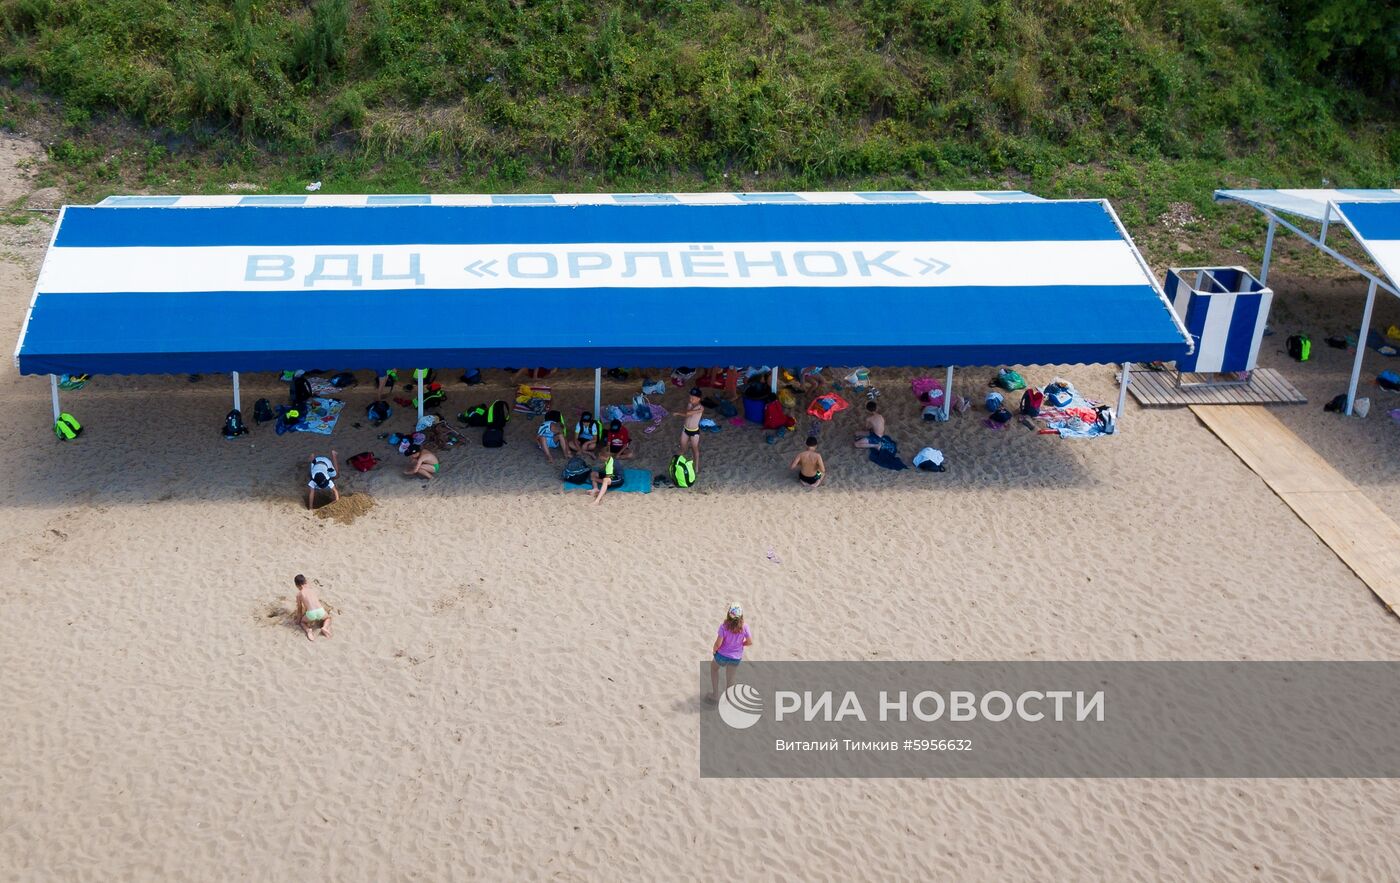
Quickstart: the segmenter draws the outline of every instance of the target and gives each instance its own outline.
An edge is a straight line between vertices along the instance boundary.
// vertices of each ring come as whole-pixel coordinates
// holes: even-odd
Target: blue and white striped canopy
[[[66,207],[61,214],[16,354],[21,373],[205,373],[310,367],[362,369],[393,365],[590,367],[737,364],[991,365],[1172,360],[1188,352],[1187,337],[1140,256],[1106,201],[1043,201],[1024,193],[646,194],[635,195],[114,197],[95,207]]]

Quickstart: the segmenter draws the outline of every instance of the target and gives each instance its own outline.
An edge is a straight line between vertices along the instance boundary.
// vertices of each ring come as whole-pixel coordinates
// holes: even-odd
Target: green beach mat
[[[628,468],[623,470],[624,484],[619,488],[609,488],[608,493],[650,493],[652,489],[653,476],[648,470]],[[561,482],[565,490],[578,489],[588,489],[592,486],[587,483],[581,485]]]

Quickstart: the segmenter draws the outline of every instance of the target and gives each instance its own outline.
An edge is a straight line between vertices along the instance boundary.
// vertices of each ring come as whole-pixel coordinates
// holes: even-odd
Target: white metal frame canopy
[[[1368,280],[1368,291],[1357,340],[1357,346],[1346,397],[1345,415],[1352,415],[1377,289],[1382,289],[1400,298],[1400,281],[1393,270],[1379,260],[1364,230],[1360,230],[1347,215],[1347,206],[1361,204],[1400,204],[1400,189],[1273,189],[1223,190],[1214,192],[1215,201],[1240,203],[1256,209],[1268,219],[1268,227],[1258,280],[1267,285],[1276,230],[1279,226]],[[1329,228],[1334,221],[1342,222],[1380,268],[1379,274],[1370,271],[1327,244]],[[1320,232],[1315,236],[1280,216],[1287,215],[1299,220],[1320,223]]]

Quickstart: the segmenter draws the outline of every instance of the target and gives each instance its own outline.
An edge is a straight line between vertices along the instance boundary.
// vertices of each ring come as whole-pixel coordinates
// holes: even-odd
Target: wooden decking
[[[1264,408],[1217,405],[1192,406],[1192,411],[1229,447],[1338,555],[1393,613],[1400,613],[1400,527],[1336,470]]]
[[[1249,384],[1207,387],[1200,386],[1178,389],[1175,385],[1175,372],[1138,369],[1131,372],[1129,391],[1142,406],[1252,404],[1283,404],[1306,403],[1306,397],[1275,369],[1259,368],[1252,372]],[[1202,375],[1186,374],[1182,379],[1186,384],[1205,379]]]

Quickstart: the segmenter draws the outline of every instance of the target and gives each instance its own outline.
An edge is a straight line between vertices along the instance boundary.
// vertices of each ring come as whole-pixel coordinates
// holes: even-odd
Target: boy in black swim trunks
[[[684,422],[682,434],[680,441],[680,455],[685,457],[688,447],[693,453],[691,459],[698,471],[700,456],[700,421],[703,417],[704,409],[701,399],[701,391],[697,386],[689,390],[687,407],[683,413]]]
[[[798,470],[798,478],[806,487],[816,487],[822,484],[825,472],[823,459],[816,449],[819,440],[814,436],[809,436],[806,440],[805,450],[799,452],[790,465],[790,470]]]

